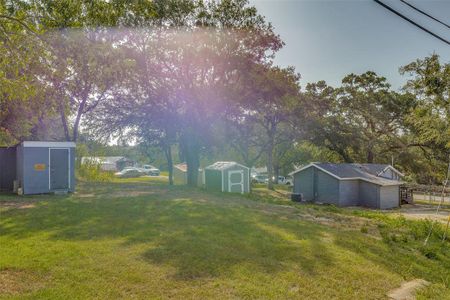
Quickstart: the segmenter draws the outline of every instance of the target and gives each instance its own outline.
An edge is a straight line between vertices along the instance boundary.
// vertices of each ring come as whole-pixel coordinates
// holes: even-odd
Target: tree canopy
[[[186,0],[125,1],[121,0],[69,1],[0,1],[0,145],[10,145],[25,139],[53,139],[83,141],[85,134],[104,144],[112,140],[137,143],[141,149],[150,148],[146,155],[153,155],[155,147],[160,148],[165,157],[170,175],[174,160],[188,162],[188,184],[194,184],[203,157],[235,159],[249,166],[268,165],[269,187],[280,172],[286,173],[312,159],[349,162],[390,163],[393,159],[399,169],[414,174],[413,179],[423,182],[442,180],[450,150],[450,63],[441,62],[437,54],[422,58],[400,68],[400,73],[409,78],[401,91],[393,91],[386,79],[372,71],[344,76],[340,86],[332,87],[321,81],[300,87],[301,77],[296,69],[274,65],[273,59],[284,44],[270,23],[246,0],[224,0],[220,1]]]

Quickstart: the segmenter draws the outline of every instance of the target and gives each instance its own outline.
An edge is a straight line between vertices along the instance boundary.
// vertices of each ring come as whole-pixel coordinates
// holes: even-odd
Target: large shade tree
[[[39,77],[48,70],[49,66],[46,61],[46,54],[42,41],[38,35],[38,29],[27,19],[24,11],[11,12],[5,3],[1,1],[0,6],[0,145],[10,145],[25,138],[29,138],[35,128],[48,116],[54,112],[54,104],[47,96],[47,91],[42,84]]]
[[[419,59],[407,65],[400,68],[400,74],[409,75],[409,79],[407,83],[404,87],[405,91],[415,96],[417,102],[405,121],[409,136],[409,146],[420,149],[427,162],[424,166],[435,166],[430,168],[431,179],[440,181],[445,177],[447,164],[450,163],[450,63],[442,63],[439,59],[438,55],[434,54],[423,59]]]
[[[374,72],[369,71],[360,75],[352,74],[346,76],[342,81],[341,87],[335,89],[328,86],[323,81],[307,86],[305,94],[309,107],[308,111],[311,141],[338,153],[345,162],[365,162],[369,163],[380,162],[388,162],[384,154],[394,145],[403,144],[402,137],[404,130],[404,120],[414,103],[414,99],[397,93],[390,90],[390,86],[384,77],[380,77]]]
[[[244,0],[214,2],[190,2],[196,4],[186,11],[187,15],[176,19],[185,26],[174,28],[170,21],[162,22],[161,26],[125,34],[123,46],[135,63],[136,71],[131,76],[135,79],[129,82],[129,86],[121,91],[122,95],[114,97],[115,101],[110,101],[104,105],[96,125],[102,131],[111,124],[109,119],[102,117],[107,115],[121,125],[122,130],[131,129],[142,139],[146,132],[159,132],[160,137],[171,139],[176,138],[188,166],[188,184],[196,185],[200,156],[203,150],[208,148],[213,135],[214,124],[226,115],[234,105],[233,89],[240,81],[251,65],[268,63],[273,54],[283,45],[278,36],[274,34],[272,27]],[[137,103],[133,106],[143,109],[133,109],[133,115],[128,114],[128,103]]]
[[[268,171],[269,180],[268,187],[273,190],[273,185],[274,165],[277,165],[278,158],[277,153],[284,154],[275,150],[281,150],[281,144],[285,143],[293,145],[294,141],[294,137],[290,134],[295,128],[294,124],[297,120],[292,118],[302,110],[299,84],[300,76],[293,68],[282,68],[263,65],[254,65],[248,73],[240,86],[241,90],[241,102],[239,103],[240,111],[236,116],[246,122],[252,123],[260,130],[255,131],[261,144],[264,155],[265,154]]]

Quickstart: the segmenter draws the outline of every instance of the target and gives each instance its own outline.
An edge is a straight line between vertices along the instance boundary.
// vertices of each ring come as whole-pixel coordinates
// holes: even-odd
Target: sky
[[[303,88],[309,82],[324,80],[332,86],[338,86],[345,75],[352,73],[359,74],[369,70],[387,78],[393,89],[399,90],[409,76],[399,74],[398,68],[419,58],[423,58],[434,53],[439,54],[443,62],[450,63],[450,46],[402,19],[371,0],[250,0],[251,4],[271,23],[286,45],[276,54],[275,63],[281,66],[294,66],[302,77],[301,84]],[[423,26],[450,41],[450,29],[413,10],[398,0],[382,0],[382,2],[394,8]],[[445,23],[450,24],[450,0],[406,0],[410,3]]]

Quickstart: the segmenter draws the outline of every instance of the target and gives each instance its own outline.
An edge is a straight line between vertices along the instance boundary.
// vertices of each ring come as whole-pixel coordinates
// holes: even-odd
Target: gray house
[[[11,191],[26,194],[38,194],[62,191],[68,191],[73,192],[75,187],[75,176],[74,172],[75,160],[75,143],[71,142],[52,142],[30,141],[25,141],[15,146],[7,148],[0,148],[0,190]]]
[[[294,178],[294,183],[293,194],[301,194],[302,201],[308,201],[333,204],[337,206],[362,206],[381,209],[386,209],[400,206],[399,190],[399,186],[403,184],[399,179],[404,175],[390,165],[374,164],[350,164],[312,163],[291,173]]]

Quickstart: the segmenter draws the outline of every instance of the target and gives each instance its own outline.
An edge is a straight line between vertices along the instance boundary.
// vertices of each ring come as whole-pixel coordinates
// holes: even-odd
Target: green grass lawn
[[[300,205],[286,200],[286,191],[270,192],[260,187],[248,196],[213,193],[178,186],[170,187],[159,181],[126,179],[108,183],[79,183],[77,194],[57,197],[49,195],[20,197],[0,194],[0,298],[108,299],[121,298],[197,298],[238,298],[365,299],[384,299],[387,291],[399,286],[403,281],[418,278],[430,281],[431,285],[419,293],[418,299],[450,299],[450,242],[441,243],[439,239],[443,229],[439,225],[427,248],[421,247],[428,223],[390,217],[374,211],[342,209],[330,206]]]

